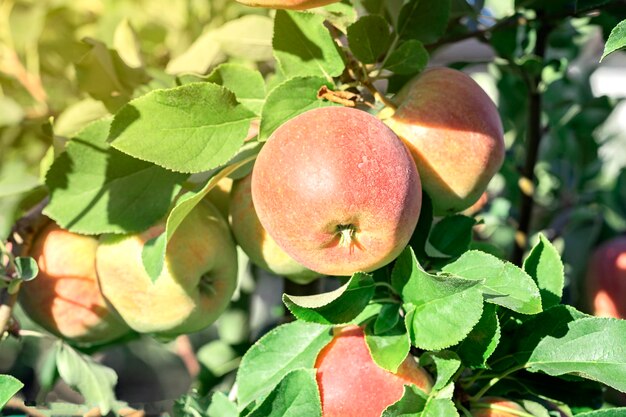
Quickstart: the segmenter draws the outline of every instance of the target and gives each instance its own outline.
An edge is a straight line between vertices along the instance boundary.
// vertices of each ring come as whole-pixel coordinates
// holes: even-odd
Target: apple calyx
[[[198,288],[201,293],[204,294],[216,295],[214,283],[214,277],[208,272],[204,272],[200,277],[198,284]]]
[[[356,238],[356,234],[357,230],[356,226],[352,224],[341,224],[336,226],[337,233],[339,236],[339,245],[344,247],[348,247],[351,254],[353,251],[355,246],[360,249],[362,249]]]

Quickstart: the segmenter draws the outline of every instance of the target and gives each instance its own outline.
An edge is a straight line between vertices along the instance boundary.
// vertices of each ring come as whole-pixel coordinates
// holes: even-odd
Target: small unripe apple
[[[102,239],[97,251],[96,266],[103,294],[130,326],[138,332],[154,334],[165,337],[173,337],[180,334],[198,331],[213,323],[229,303],[237,284],[237,260],[236,249],[226,222],[216,208],[206,201],[201,201],[185,218],[173,234],[167,247],[164,268],[154,283],[144,268],[142,257],[143,247],[147,241],[160,235],[164,230],[164,224],[155,226],[140,234],[121,236],[112,236]]]
[[[456,213],[469,207],[477,201],[503,163],[505,149],[502,125],[497,108],[490,98],[472,78],[462,72],[447,68],[435,68],[425,71],[407,84],[395,97],[398,107],[393,116],[385,121],[404,141],[414,157],[424,189],[431,197],[435,214],[442,215]]]
[[[235,0],[238,2],[247,6],[268,8],[281,9],[303,10],[323,6],[340,1],[341,0]]]
[[[402,397],[405,385],[413,384],[427,393],[432,389],[432,379],[425,370],[419,366],[413,357],[409,355],[400,366],[396,374],[379,367],[373,360],[365,341],[364,331],[359,327],[353,325],[337,329],[331,342],[320,351],[315,364],[317,371],[316,377],[322,402],[322,417],[379,417],[385,408],[398,401]]]
[[[296,283],[305,284],[317,278],[318,274],[306,268],[297,262],[281,249],[263,227],[259,220],[253,205],[251,190],[251,174],[234,182],[231,194],[229,220],[236,241],[254,264],[265,270],[280,276],[284,276]]]
[[[523,407],[516,403],[507,399],[499,397],[483,397],[477,405],[472,407],[470,410],[473,417],[518,417],[520,412],[523,413],[528,414],[526,410]]]
[[[52,333],[80,344],[99,344],[112,341],[129,333],[130,329],[106,302],[100,291],[97,280],[95,262],[98,238],[76,234],[60,228],[51,222],[36,235],[26,254],[34,258],[39,268],[39,275],[33,280],[22,284],[20,292],[20,304],[31,319]]]
[[[626,236],[619,236],[604,243],[595,250],[591,258],[587,269],[586,284],[586,295],[588,306],[592,313],[597,316],[626,319]]]
[[[421,185],[415,164],[403,143],[393,132],[375,117],[363,111],[345,107],[326,107],[308,111],[284,123],[270,137],[258,156],[252,172],[252,196],[255,208],[262,225],[284,251],[304,266],[323,275],[350,275],[358,271],[368,272],[383,266],[395,259],[406,246],[416,225],[421,205]]]

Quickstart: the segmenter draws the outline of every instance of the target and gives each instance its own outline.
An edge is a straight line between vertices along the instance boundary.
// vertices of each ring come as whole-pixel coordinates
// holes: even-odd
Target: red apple
[[[405,385],[413,384],[426,392],[430,391],[432,387],[431,377],[420,367],[412,356],[408,356],[395,374],[379,367],[373,360],[366,344],[363,330],[357,326],[346,326],[337,330],[333,339],[318,355],[315,366],[317,370],[317,381],[321,396],[323,417],[379,417],[384,409],[397,401],[402,397]]]
[[[36,279],[23,283],[20,292],[20,304],[31,319],[52,333],[80,344],[94,344],[105,343],[121,337],[130,332],[128,326],[106,302],[100,291],[96,273],[95,260],[98,241],[96,237],[79,235],[62,229],[51,222],[36,235],[31,246],[27,251],[27,255],[35,259],[39,268],[39,274]]]
[[[323,6],[340,1],[341,0],[235,0],[238,2],[247,6],[268,8],[281,9],[303,10]]]
[[[589,262],[586,279],[587,298],[588,306],[593,314],[597,316],[626,319],[626,236],[619,236],[604,243],[595,250]]]
[[[263,269],[277,275],[286,277],[296,283],[305,284],[315,280],[319,275],[298,263],[280,248],[263,227],[259,220],[252,201],[251,188],[251,174],[234,182],[231,194],[230,205],[230,224],[237,243],[248,256],[251,262]]]
[[[424,189],[431,197],[435,213],[441,215],[459,212],[473,205],[485,190],[489,182],[502,165],[505,151],[501,121],[496,107],[490,98],[472,78],[462,72],[447,68],[436,68],[425,71],[406,85],[395,98],[398,107],[393,116],[385,121],[404,141],[414,157]]]
[[[512,401],[499,397],[484,397],[476,404],[470,410],[473,417],[515,417],[519,416],[519,413],[524,413],[528,414],[526,410],[518,404]]]
[[[415,165],[406,148],[393,132],[372,115],[359,110],[343,107],[326,107],[308,111],[281,125],[271,136],[259,154],[252,172],[252,195],[254,205],[262,225],[284,251],[307,268],[325,275],[350,275],[357,271],[372,271],[394,260],[407,244],[417,222],[421,205],[421,185]]]

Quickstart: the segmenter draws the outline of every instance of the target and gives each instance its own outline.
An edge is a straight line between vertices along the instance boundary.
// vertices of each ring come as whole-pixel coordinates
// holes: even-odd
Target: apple
[[[19,297],[21,306],[31,319],[52,333],[79,344],[100,344],[110,342],[129,333],[130,329],[105,300],[101,294],[97,279],[95,261],[98,238],[76,234],[62,229],[51,221],[37,233],[25,254],[35,259],[39,268],[39,273],[36,279],[22,283]]]
[[[281,9],[301,10],[324,6],[330,4],[337,2],[341,0],[235,0],[238,2],[247,6],[268,8]]]
[[[298,263],[281,249],[263,227],[258,218],[253,204],[251,190],[251,174],[235,182],[232,188],[230,204],[230,224],[237,243],[249,257],[251,262],[263,269],[274,274],[285,277],[299,284],[307,284],[320,276]]]
[[[483,397],[479,403],[473,406],[470,410],[472,417],[516,417],[520,415],[520,413],[529,414],[523,407],[516,403],[507,399],[499,397]]]
[[[587,269],[586,282],[586,297],[590,311],[597,316],[626,319],[626,234],[612,239],[599,246],[592,255]]]
[[[335,329],[335,334],[331,342],[322,349],[316,360],[315,368],[317,369],[316,378],[320,392],[323,417],[380,417],[383,410],[400,399],[404,391],[404,385],[413,384],[427,393],[432,389],[432,380],[426,371],[418,365],[414,358],[410,355],[403,362],[396,373],[392,373],[378,366],[373,360],[366,344],[363,330],[359,326],[351,325]]]
[[[224,177],[216,184],[214,188],[210,190],[206,197],[209,201],[211,203],[215,206],[225,219],[227,219],[229,214],[230,199],[230,195],[232,188],[233,184],[233,180],[228,177]]]
[[[502,125],[496,106],[489,97],[471,77],[459,71],[447,68],[434,68],[425,71],[405,85],[394,99],[398,106],[394,114],[384,121],[406,144],[415,160],[424,189],[432,199],[434,212],[438,215],[452,214],[464,210],[476,202],[485,190],[490,180],[499,170],[503,162],[505,150]]]
[[[254,206],[262,225],[283,250],[303,266],[324,275],[350,275],[358,271],[372,271],[385,265],[397,257],[407,244],[416,225],[421,207],[421,186],[418,172],[407,149],[394,133],[375,117],[363,111],[351,108],[334,106],[310,110],[282,124],[270,137],[259,153],[252,172],[252,195]]]
[[[172,236],[167,248],[164,267],[159,277],[153,282],[143,266],[142,253],[145,243],[163,233],[165,225],[159,224],[140,234],[121,236],[109,236],[102,239],[96,253],[96,267],[103,294],[129,325],[137,332],[153,334],[170,339],[180,334],[198,331],[213,323],[226,308],[237,285],[237,260],[236,249],[226,222],[217,209],[206,201],[201,201],[186,217]]]

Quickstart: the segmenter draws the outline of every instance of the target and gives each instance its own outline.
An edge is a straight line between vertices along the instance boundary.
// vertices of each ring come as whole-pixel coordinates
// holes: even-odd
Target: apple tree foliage
[[[144,248],[143,263],[153,280],[161,273],[166,243],[188,213],[223,177],[240,178],[250,171],[254,157],[277,126],[299,114],[321,106],[348,105],[377,113],[407,81],[431,64],[470,69],[479,64],[491,76],[481,81],[497,100],[506,134],[508,158],[490,188],[491,200],[478,216],[461,214],[434,218],[427,195],[411,243],[393,263],[371,273],[356,273],[322,294],[283,295],[284,307],[295,320],[272,328],[255,341],[249,330],[251,289],[242,285],[240,297],[218,322],[219,338],[196,351],[202,370],[194,392],[177,399],[173,414],[215,417],[321,417],[321,405],[313,367],[319,351],[332,339],[331,326],[355,322],[365,327],[367,344],[375,363],[393,373],[410,353],[434,376],[434,389],[428,394],[408,385],[401,400],[385,409],[383,416],[464,416],[487,395],[509,397],[524,406],[527,416],[626,416],[625,408],[601,409],[603,389],[626,393],[626,320],[593,317],[583,312],[584,295],[579,284],[588,254],[597,242],[626,230],[626,167],[623,132],[607,131],[616,100],[593,93],[589,76],[626,46],[626,5],[623,1],[595,0],[362,0],[344,1],[305,11],[251,9],[225,1],[187,2],[106,2],[116,18],[100,17],[97,30],[88,25],[89,6],[19,2],[0,9],[6,29],[0,39],[0,206],[6,214],[0,222],[4,234],[23,209],[47,195],[44,213],[68,230],[91,235],[134,233],[166,219],[166,232]],[[58,339],[41,354],[35,367],[39,384],[48,391],[59,377],[105,414],[122,408],[115,395],[116,373],[89,355],[103,347],[84,349]],[[31,259],[12,258],[4,246],[0,286],[5,297],[37,273]],[[444,56],[446,46],[470,39],[478,40],[488,51],[479,63]],[[0,374],[0,408],[22,386],[16,378]],[[523,200],[532,194],[532,224],[523,230],[520,219],[531,212]],[[513,253],[526,234],[532,237],[518,260]],[[259,121],[259,134],[251,141],[245,142],[252,121]],[[604,53],[590,52],[590,43],[605,40]]]

